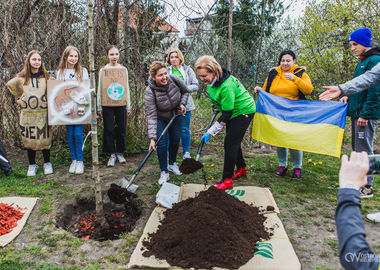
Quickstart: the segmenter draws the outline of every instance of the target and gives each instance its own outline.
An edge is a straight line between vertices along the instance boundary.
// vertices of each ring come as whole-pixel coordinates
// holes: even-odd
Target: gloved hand
[[[209,140],[211,137],[211,135],[206,132],[205,132],[201,139],[201,141],[204,140],[205,145]]]

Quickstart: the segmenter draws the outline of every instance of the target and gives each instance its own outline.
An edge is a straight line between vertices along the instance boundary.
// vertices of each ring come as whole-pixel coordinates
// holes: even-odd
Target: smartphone
[[[380,174],[380,155],[369,155],[369,170],[367,174],[367,175],[371,175]]]

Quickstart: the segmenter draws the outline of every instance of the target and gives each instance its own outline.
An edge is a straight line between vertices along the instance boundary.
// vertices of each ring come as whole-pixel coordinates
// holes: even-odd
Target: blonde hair
[[[184,62],[184,57],[181,51],[177,48],[176,49],[172,49],[169,53],[167,59],[167,64],[170,65],[171,65],[170,61],[170,57],[172,53],[177,53],[178,58],[179,56],[180,62],[179,64],[182,65]]]
[[[82,81],[82,68],[80,62],[81,64],[81,58],[79,50],[76,47],[72,46],[67,46],[62,54],[61,61],[60,59],[59,68],[60,74],[61,79],[63,79],[63,75],[64,69],[67,69],[67,63],[68,57],[71,51],[73,50],[77,52],[78,56],[78,61],[74,66],[75,73],[75,77],[80,81]]]
[[[19,75],[18,76],[23,78],[25,79],[24,84],[24,85],[28,85],[30,81],[31,77],[31,71],[30,58],[31,58],[33,54],[38,54],[41,58],[41,65],[38,71],[38,72],[42,73],[41,77],[43,76],[45,79],[47,81],[50,75],[44,66],[44,65],[41,53],[37,50],[33,50],[29,52],[26,59],[24,63],[24,66],[21,72],[17,74]]]
[[[205,55],[200,57],[196,60],[194,67],[195,66],[196,71],[200,69],[204,68],[209,72],[214,72],[216,75],[218,81],[222,76],[223,71],[221,66],[220,65],[213,56]]]
[[[155,61],[150,65],[149,69],[149,73],[152,78],[154,78],[156,75],[158,71],[159,70],[163,68],[167,69],[166,68],[166,64],[163,62],[158,61]]]

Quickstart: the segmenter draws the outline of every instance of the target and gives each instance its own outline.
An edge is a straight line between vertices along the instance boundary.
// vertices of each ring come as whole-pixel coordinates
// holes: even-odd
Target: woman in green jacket
[[[214,136],[226,125],[226,134],[224,142],[224,148],[225,150],[223,176],[221,181],[214,186],[221,189],[229,189],[233,187],[232,180],[246,175],[246,164],[242,154],[241,143],[245,133],[253,117],[256,110],[255,102],[248,92],[240,82],[226,70],[221,67],[214,57],[205,55],[199,58],[195,64],[195,69],[201,79],[207,86],[209,97],[214,106],[221,112],[221,115],[212,127],[205,133],[201,139],[206,143],[210,139],[211,135]],[[238,170],[234,173],[235,164]]]

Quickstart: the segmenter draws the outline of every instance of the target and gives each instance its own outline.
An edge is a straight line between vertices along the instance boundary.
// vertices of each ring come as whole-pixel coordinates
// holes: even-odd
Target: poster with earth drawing
[[[128,83],[127,73],[125,67],[119,68],[103,68],[102,75],[102,105],[107,106],[120,106],[127,105],[128,101],[127,91],[128,87],[127,83]]]
[[[48,119],[49,125],[68,125],[91,124],[91,97],[90,80],[84,80],[80,82],[75,80],[48,80],[47,89],[48,113]]]

